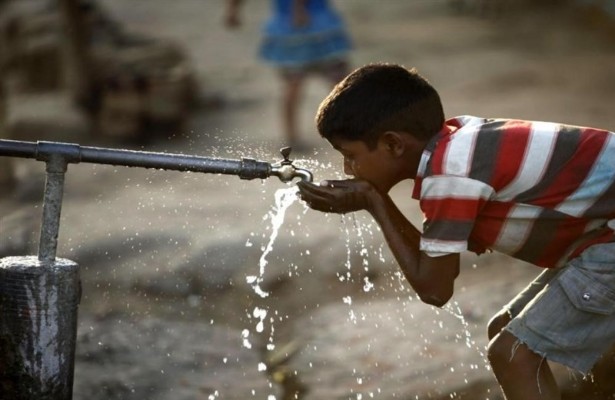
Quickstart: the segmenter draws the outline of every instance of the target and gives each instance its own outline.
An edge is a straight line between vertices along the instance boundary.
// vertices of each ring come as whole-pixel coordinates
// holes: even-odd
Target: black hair
[[[414,69],[409,70],[400,65],[381,63],[367,65],[357,69],[336,85],[332,91],[321,103],[316,116],[317,128],[321,136],[330,141],[333,137],[348,140],[360,140],[366,143],[368,147],[373,149],[381,133],[389,130],[409,133],[419,140],[428,140],[443,128],[444,114],[440,98],[436,90]]]

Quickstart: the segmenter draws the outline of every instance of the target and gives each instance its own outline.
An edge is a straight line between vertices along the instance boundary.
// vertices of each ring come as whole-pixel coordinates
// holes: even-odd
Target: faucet
[[[89,163],[181,171],[235,175],[242,179],[264,179],[275,175],[284,183],[290,182],[297,177],[304,181],[312,182],[313,178],[312,173],[306,169],[295,167],[290,159],[291,147],[285,147],[280,150],[283,160],[274,164],[249,158],[235,159],[227,159],[178,154],[140,151],[82,146],[76,144],[44,141],[30,142],[0,139],[0,156],[32,158],[46,163],[47,178],[45,188],[43,210],[43,220],[39,245],[39,260],[44,261],[55,261],[63,191],[64,178],[68,164]]]
[[[299,177],[301,181],[313,182],[313,176],[311,172],[305,169],[295,167],[289,157],[292,150],[292,147],[285,147],[280,150],[283,160],[278,163],[272,165],[271,168],[270,174],[276,176],[283,182],[289,182],[296,177]]]
[[[77,144],[41,141],[35,142],[28,142],[0,139],[0,156],[31,158],[48,163],[63,164],[63,173],[67,164],[84,162],[91,163],[171,170],[234,175],[238,176],[242,179],[264,179],[275,175],[284,183],[290,182],[297,177],[304,181],[312,181],[313,177],[310,171],[294,166],[290,159],[291,147],[285,147],[280,150],[283,160],[275,164],[250,158],[234,159],[225,159],[179,154],[161,153],[82,146]]]

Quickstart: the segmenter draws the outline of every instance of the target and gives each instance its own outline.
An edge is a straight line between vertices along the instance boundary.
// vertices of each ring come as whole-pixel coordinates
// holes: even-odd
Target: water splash
[[[385,245],[374,246],[370,244],[375,232],[381,231],[378,226],[363,223],[353,214],[342,217],[340,230],[345,238],[346,253],[345,268],[337,274],[339,281],[349,283],[355,280],[357,271],[362,275],[363,287],[363,292],[369,292],[375,289],[376,285],[369,278],[370,267],[369,263],[371,255],[381,262],[386,262],[385,255]],[[449,366],[451,374],[462,374],[466,383],[470,382],[469,377],[472,372],[480,369],[491,370],[486,355],[486,350],[475,341],[465,314],[457,302],[450,302],[444,309],[435,311],[437,316],[441,310],[453,316],[461,326],[455,340],[478,354],[481,361],[466,363],[462,362],[457,365]],[[409,287],[406,280],[401,271],[397,270],[391,276],[391,289],[393,293],[398,293],[397,298],[403,303],[419,300],[416,295],[409,293]],[[341,300],[348,308],[348,321],[357,326],[362,320],[360,313],[356,310],[352,296],[346,295]],[[447,323],[443,320],[434,319],[434,326],[431,332],[444,329]],[[431,334],[421,335],[427,347],[431,343]],[[356,376],[358,386],[362,385],[361,377],[353,372],[353,376]],[[358,262],[352,258],[355,253],[359,256]],[[357,398],[367,393],[356,393]],[[454,325],[454,321],[449,321]],[[426,353],[425,357],[430,357]],[[457,396],[453,394],[451,398]]]
[[[344,264],[346,268],[346,273],[338,272],[337,276],[340,282],[352,282],[353,278],[351,272],[352,267],[353,243],[359,248],[357,254],[361,257],[362,274],[364,275],[362,279],[364,292],[368,292],[374,289],[375,285],[370,281],[369,272],[369,262],[371,254],[378,254],[380,261],[385,262],[384,258],[382,254],[382,248],[378,251],[374,250],[372,246],[368,244],[367,235],[373,236],[373,228],[371,224],[363,224],[358,221],[355,213],[345,216],[341,215],[341,227],[342,233],[345,238],[346,254],[346,260]]]
[[[259,276],[252,275],[247,277],[246,281],[250,284],[256,293],[263,298],[270,295],[259,286],[263,281],[265,272],[265,268],[268,263],[267,257],[273,249],[273,245],[279,233],[279,229],[283,223],[286,211],[298,198],[298,187],[294,186],[288,188],[278,189],[275,194],[275,202],[274,206],[267,216],[271,221],[272,225],[270,239],[261,256],[259,262]]]
[[[465,344],[469,349],[473,349],[478,353],[482,360],[484,364],[485,369],[491,370],[491,368],[486,355],[484,351],[477,345],[471,334],[469,324],[466,320],[462,311],[457,301],[452,301],[448,303],[442,308],[451,315],[460,321],[465,337]],[[470,369],[476,369],[479,367],[476,365],[470,365]]]

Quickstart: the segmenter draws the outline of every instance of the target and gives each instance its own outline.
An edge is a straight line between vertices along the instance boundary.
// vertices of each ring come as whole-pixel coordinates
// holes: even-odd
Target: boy
[[[380,225],[384,236],[407,280],[424,302],[441,307],[451,298],[459,271],[459,253],[468,250],[478,253],[493,249],[544,268],[544,272],[490,321],[488,329],[489,343],[488,356],[497,379],[508,400],[560,399],[560,394],[546,359],[558,362],[586,373],[615,340],[615,134],[608,131],[541,122],[481,118],[466,116],[445,120],[438,92],[415,71],[397,65],[373,64],[356,70],[339,83],[321,104],[316,119],[318,131],[344,157],[344,172],[355,179],[323,182],[320,186],[300,181],[300,196],[311,208],[325,212],[342,213],[367,210]],[[422,233],[405,218],[387,194],[394,185],[405,179],[414,179],[413,198],[419,200],[425,219]]]

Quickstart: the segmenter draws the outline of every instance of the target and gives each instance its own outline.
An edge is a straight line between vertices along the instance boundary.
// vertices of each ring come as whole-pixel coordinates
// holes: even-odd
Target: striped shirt
[[[497,119],[486,119],[470,116],[462,116],[446,121],[444,129],[430,141],[423,153],[415,181],[413,198],[418,199],[425,218],[420,248],[431,255],[456,253],[469,250],[480,254],[489,248],[542,267],[558,267],[591,245],[611,241],[615,227],[615,133],[602,130],[543,122]]]

